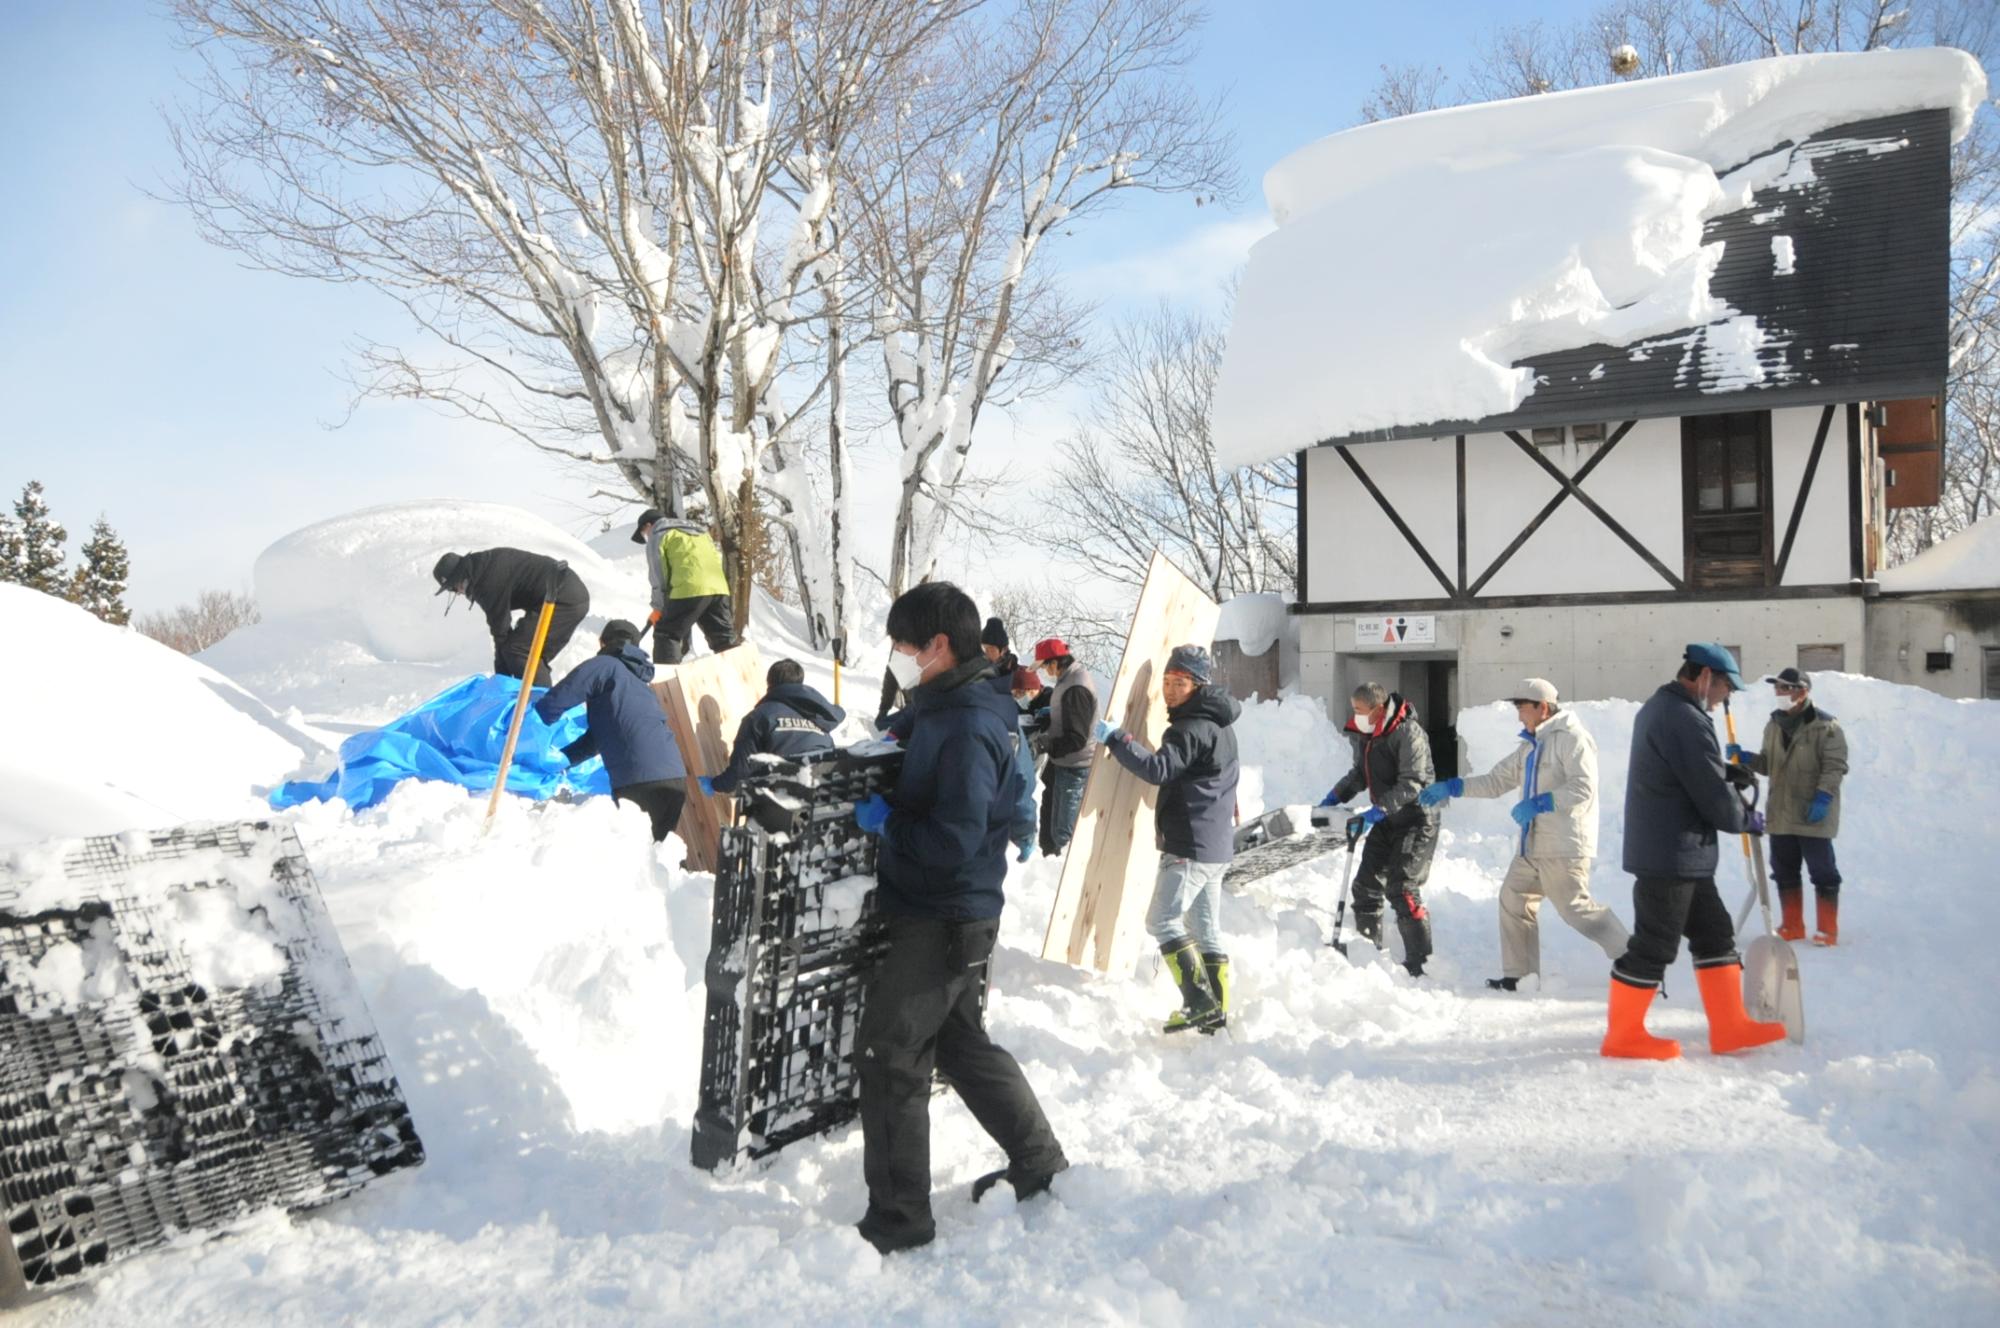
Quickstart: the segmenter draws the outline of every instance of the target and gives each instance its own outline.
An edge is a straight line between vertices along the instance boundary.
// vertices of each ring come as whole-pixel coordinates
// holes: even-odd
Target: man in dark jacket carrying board
[[[1404,946],[1404,965],[1412,976],[1421,977],[1432,948],[1431,924],[1421,897],[1437,842],[1438,814],[1420,803],[1421,790],[1434,782],[1434,768],[1427,737],[1412,706],[1377,683],[1364,683],[1351,696],[1352,715],[1344,730],[1352,746],[1354,765],[1320,805],[1339,806],[1365,790],[1371,803],[1361,816],[1370,828],[1351,888],[1357,931],[1380,949],[1382,945],[1382,912],[1385,895],[1395,914]]]
[[[1219,932],[1220,886],[1234,856],[1235,807],[1240,768],[1234,725],[1242,708],[1214,678],[1209,651],[1192,643],[1173,648],[1161,679],[1169,720],[1158,751],[1149,751],[1130,735],[1099,720],[1094,734],[1123,768],[1161,789],[1155,815],[1161,860],[1146,924],[1180,990],[1183,1006],[1164,1025],[1168,1033],[1194,1028],[1209,1034],[1226,1024],[1232,976]]]
[[[1685,936],[1710,1027],[1710,1048],[1717,1052],[1741,1050],[1784,1038],[1783,1024],[1751,1021],[1744,1008],[1741,973],[1731,918],[1715,887],[1719,834],[1764,833],[1763,818],[1741,801],[1736,786],[1752,778],[1746,767],[1725,765],[1710,712],[1744,686],[1734,656],[1720,644],[1688,644],[1678,675],[1644,703],[1634,722],[1626,795],[1623,867],[1635,876],[1633,936],[1624,954],[1614,963],[1609,992],[1608,1031],[1600,1052],[1608,1058],[1667,1059],[1679,1056],[1679,1043],[1648,1034],[1644,1016]]]
[[[733,794],[743,778],[754,771],[753,758],[761,754],[792,760],[833,749],[832,731],[845,719],[845,712],[804,682],[804,668],[796,661],[782,658],[767,670],[767,693],[739,724],[726,769],[715,777],[701,776],[698,781],[705,794]]]
[[[910,702],[893,723],[906,754],[893,792],[858,803],[854,818],[863,831],[879,835],[876,902],[885,927],[886,950],[869,984],[856,1045],[868,1207],[856,1230],[882,1253],[928,1244],[936,1233],[930,1205],[929,1103],[932,1069],[942,1073],[1007,1157],[1007,1168],[981,1179],[974,1198],[1004,1178],[1020,1200],[1042,1193],[1068,1164],[1031,1087],[1013,1057],[992,1042],[983,1026],[982,979],[997,936],[1009,839],[1021,832],[1016,823],[1023,793],[1016,705],[990,684],[994,671],[979,649],[980,620],[972,600],[951,584],[932,581],[898,597],[889,612],[890,668]]]
[[[599,654],[582,664],[535,702],[536,714],[548,724],[579,704],[586,706],[586,732],[563,751],[571,766],[602,754],[616,802],[632,802],[648,813],[656,843],[675,831],[685,800],[685,767],[658,700],[649,686],[655,668],[638,644],[640,630],[629,621],[613,619],[601,632]]]
[[[461,555],[452,551],[441,555],[433,569],[438,594],[464,595],[484,613],[495,647],[494,671],[497,675],[519,678],[524,674],[543,603],[553,601],[555,606],[533,685],[547,687],[551,679],[550,662],[562,651],[590,610],[589,592],[575,572],[554,558],[513,548],[499,547]]]

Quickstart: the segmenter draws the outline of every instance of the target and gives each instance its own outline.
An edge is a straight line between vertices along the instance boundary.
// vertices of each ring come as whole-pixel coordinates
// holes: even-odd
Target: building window
[[[1565,430],[1562,426],[1533,428],[1531,432],[1531,440],[1537,448],[1561,448],[1565,442]]]
[[[1601,423],[1583,423],[1570,426],[1572,440],[1580,446],[1600,444],[1606,439],[1606,426]]]
[[[1740,412],[1683,418],[1682,425],[1685,496],[1684,508],[1687,580],[1696,589],[1738,588],[1768,585],[1771,577],[1770,431],[1769,412]]]
[[[1983,698],[1988,699],[2000,699],[2000,647],[1984,647],[1983,652]]]
[[[1797,668],[1808,673],[1845,671],[1845,645],[1838,643],[1826,644],[1802,644],[1797,647]]]

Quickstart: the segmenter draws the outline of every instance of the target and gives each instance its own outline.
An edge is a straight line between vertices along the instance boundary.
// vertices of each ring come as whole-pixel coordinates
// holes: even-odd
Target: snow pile
[[[0,652],[0,691],[14,699],[0,756],[0,843],[108,833],[184,820],[261,815],[261,791],[323,750],[314,734],[274,714],[266,705],[219,672],[128,629],[110,626],[74,605],[17,585],[0,584],[0,616],[7,624],[7,648]]]
[[[436,595],[432,569],[440,553],[515,547],[565,560],[591,590],[592,612],[555,664],[558,675],[594,653],[596,631],[612,616],[643,622],[651,604],[642,551],[628,542],[631,556],[615,563],[538,516],[505,505],[459,500],[433,500],[367,508],[318,523],[279,539],[258,558],[254,570],[255,596],[263,619],[205,652],[203,658],[274,704],[357,723],[383,724],[468,674],[491,671],[494,658],[487,623],[477,608]]]
[[[2000,516],[1989,515],[1903,564],[1880,573],[1877,579],[1883,592],[1896,592],[2000,588]]]
[[[1214,635],[1214,641],[1235,641],[1246,655],[1260,656],[1284,639],[1290,631],[1290,616],[1285,595],[1273,592],[1237,595],[1224,602]]]
[[[1949,48],[1780,57],[1665,78],[1437,111],[1361,126],[1310,144],[1271,169],[1264,190],[1279,228],[1251,250],[1217,387],[1212,428],[1225,464],[1257,463],[1333,437],[1437,421],[1471,421],[1518,408],[1535,386],[1518,360],[1599,342],[1621,345],[1690,328],[1715,328],[1704,371],[1736,387],[1754,381],[1759,327],[1709,293],[1722,246],[1700,244],[1704,220],[1746,206],[1752,190],[1812,183],[1807,154],[1778,146],[1856,121],[1923,108],[1949,108],[1962,137],[1987,89],[1973,58]]]

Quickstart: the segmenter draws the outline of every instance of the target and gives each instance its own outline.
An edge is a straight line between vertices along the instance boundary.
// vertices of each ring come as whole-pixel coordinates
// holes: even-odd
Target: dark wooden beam
[[[1865,574],[1862,486],[1861,408],[1859,402],[1848,402],[1847,407],[1847,443],[1849,494],[1850,546],[1850,577],[1857,582],[1861,581]]]
[[[1791,551],[1808,502],[1815,476],[1835,412],[1835,407],[1830,404],[1823,408],[1813,445],[1805,467],[1779,552],[1775,569],[1775,583],[1782,585]]]
[[[1456,436],[1455,452],[1456,472],[1456,594],[1462,597],[1467,594],[1467,487],[1466,436],[1462,433]]]
[[[1464,592],[1467,597],[1476,597],[1486,584],[1539,529],[1573,492],[1578,492],[1577,487],[1635,426],[1637,420],[1625,420],[1580,469],[1573,483],[1556,471],[1558,478],[1564,480],[1564,486],[1545,504],[1476,581]],[[1516,443],[1523,442],[1517,434],[1509,433]],[[1463,542],[1463,523],[1461,519],[1461,546]]]
[[[1307,479],[1308,449],[1300,449],[1297,453],[1296,472],[1297,498],[1295,514],[1296,563],[1297,572],[1295,590],[1296,601],[1308,602],[1308,484]]]
[[[1748,586],[1731,588],[1616,592],[1585,592],[1542,595],[1484,597],[1470,601],[1443,597],[1294,604],[1289,610],[1298,615],[1375,614],[1394,612],[1434,613],[1479,610],[1530,609],[1685,603],[1706,603],[1853,598],[1862,597],[1861,586],[1843,583],[1826,585],[1783,587]],[[2000,592],[1935,592],[1947,598],[1954,594],[1976,597]]]
[[[1588,464],[1580,470],[1578,479],[1572,479],[1551,463],[1529,442],[1516,431],[1510,430],[1505,435],[1590,512],[1608,529],[1637,554],[1675,590],[1686,590],[1686,582],[1674,573],[1606,511],[1578,487],[1578,482],[1591,468]],[[1606,447],[1591,459],[1594,464],[1610,445],[1608,440]]]
[[[1400,515],[1354,458],[1346,446],[1338,446],[1333,449],[1343,460],[1389,520],[1449,596],[1457,594],[1454,585]]]

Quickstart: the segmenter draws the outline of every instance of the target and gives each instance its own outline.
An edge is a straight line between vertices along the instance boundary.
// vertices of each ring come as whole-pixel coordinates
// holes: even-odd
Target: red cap
[[[1018,692],[1030,692],[1043,690],[1044,682],[1034,670],[1024,666],[1016,668],[1012,676],[1011,691]]]
[[[1034,658],[1038,663],[1061,657],[1070,655],[1071,653],[1066,643],[1059,638],[1051,637],[1038,642],[1034,648]]]

